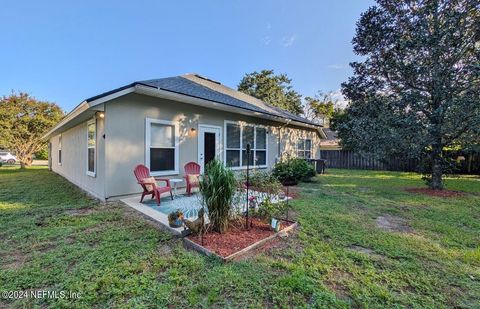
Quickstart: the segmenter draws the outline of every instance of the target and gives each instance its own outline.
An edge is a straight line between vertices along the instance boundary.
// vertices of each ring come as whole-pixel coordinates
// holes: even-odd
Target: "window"
[[[178,126],[173,122],[146,118],[146,165],[150,168],[151,174],[155,176],[162,175],[171,175],[178,174],[179,157],[178,148]]]
[[[246,124],[242,125],[234,122],[225,122],[225,128],[226,132],[225,137],[226,141],[225,142],[226,147],[225,158],[226,165],[233,168],[241,168],[247,166],[247,144],[251,144],[251,150],[249,156],[249,165],[255,167],[267,167],[267,131],[265,127]]]
[[[58,140],[58,164],[61,165],[62,163],[62,136],[60,133]]]
[[[299,139],[297,142],[297,157],[306,159],[310,159],[311,157],[311,145],[312,147],[311,139]]]
[[[87,124],[87,175],[94,177],[95,177],[96,167],[96,121],[95,119],[90,121]]]

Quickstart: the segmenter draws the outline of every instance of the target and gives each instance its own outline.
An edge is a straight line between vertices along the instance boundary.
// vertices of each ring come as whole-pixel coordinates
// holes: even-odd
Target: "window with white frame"
[[[265,127],[247,124],[243,124],[232,122],[226,122],[225,127],[226,131],[225,138],[225,143],[226,147],[225,158],[226,165],[233,168],[239,168],[247,166],[247,144],[250,144],[251,152],[250,150],[249,165],[255,167],[267,167],[267,131]]]
[[[62,136],[60,133],[58,140],[58,164],[61,165],[62,163]]]
[[[170,121],[166,121],[147,118],[146,125],[146,164],[150,169],[152,175],[169,175],[178,174],[179,155],[178,148],[178,127],[176,123]]]
[[[311,157],[311,152],[312,144],[311,139],[299,139],[297,142],[297,157],[306,159],[310,159]]]
[[[91,176],[95,176],[96,168],[96,120],[94,119],[87,122],[87,174]]]

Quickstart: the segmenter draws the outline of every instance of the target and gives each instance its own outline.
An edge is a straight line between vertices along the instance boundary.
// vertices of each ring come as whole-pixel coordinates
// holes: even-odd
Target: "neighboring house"
[[[180,76],[136,82],[85,100],[72,111],[55,127],[43,137],[49,140],[49,165],[52,170],[96,197],[105,200],[138,193],[142,191],[132,172],[137,164],[144,164],[151,169],[151,175],[172,178],[183,178],[183,165],[191,161],[198,162],[203,167],[216,156],[234,170],[246,169],[246,144],[251,143],[251,165],[257,168],[269,169],[283,156],[287,154],[309,158],[320,158],[319,143],[321,136],[321,127],[303,118],[267,104],[255,98],[222,85],[217,82],[192,73]]]
[[[321,150],[341,150],[342,148],[339,144],[340,141],[337,136],[337,133],[329,128],[322,128],[321,130],[323,134],[322,135],[322,140],[321,140],[319,145]]]

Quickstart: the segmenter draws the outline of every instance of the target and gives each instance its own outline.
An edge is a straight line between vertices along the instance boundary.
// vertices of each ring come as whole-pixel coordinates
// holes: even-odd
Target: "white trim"
[[[150,127],[152,123],[162,124],[167,125],[174,126],[175,140],[174,147],[162,147],[165,148],[173,148],[175,151],[174,166],[174,170],[164,171],[150,171],[150,176],[169,176],[178,175],[179,173],[179,127],[177,122],[157,119],[150,118],[146,118],[145,125],[145,164],[150,170],[150,147],[151,149],[150,140]]]
[[[318,125],[312,125],[279,116],[257,112],[232,106],[226,105],[225,104],[207,100],[193,97],[165,90],[142,85],[135,85],[135,93],[177,101],[193,105],[200,106],[223,111],[228,111],[237,114],[241,114],[253,117],[266,119],[282,123],[308,128],[319,131],[322,126]]]
[[[254,127],[254,144],[252,149],[255,156],[256,148],[256,128],[258,127],[265,128],[266,132],[266,149],[259,149],[259,151],[265,151],[266,153],[265,165],[256,165],[255,160],[254,161],[254,165],[251,166],[251,168],[268,168],[269,164],[268,160],[269,156],[268,143],[269,127],[264,125],[260,125],[249,123],[242,121],[238,121],[224,120],[224,163],[227,164],[226,156],[227,150],[238,150],[240,153],[240,166],[230,167],[233,170],[241,170],[246,169],[246,164],[244,167],[243,162],[242,154],[243,150],[243,126],[250,126]],[[240,126],[240,148],[227,148],[227,123],[236,124]]]
[[[60,166],[62,166],[63,155],[62,146],[62,135],[60,132],[58,139],[57,156],[57,164]]]
[[[90,107],[94,107],[95,106],[114,99],[127,94],[131,93],[135,91],[135,87],[132,86],[132,87],[127,88],[113,93],[109,95],[102,97],[99,98],[88,103]]]
[[[127,88],[97,99],[90,102],[84,101],[77,106],[62,119],[55,127],[50,130],[44,135],[43,134],[42,139],[46,139],[53,135],[54,133],[66,124],[92,107],[96,106],[105,102],[127,94],[135,91],[135,87],[131,87]]]
[[[308,159],[312,159],[312,156],[313,142],[312,138],[306,137],[300,137],[302,138],[298,138],[295,143],[295,153],[297,158]],[[298,142],[301,140],[305,141],[304,142],[304,149],[299,149],[298,146]],[[309,140],[310,142],[310,148],[308,151],[306,148],[306,141]],[[304,155],[303,157],[299,157],[298,154],[299,151],[303,151]],[[306,158],[305,155],[305,152],[310,152],[310,158]]]
[[[88,109],[89,107],[88,103],[85,101],[83,101],[62,119],[55,127],[50,130],[44,135],[43,134],[42,139],[46,139],[50,137],[57,130],[70,121],[74,118],[78,116]]]
[[[86,155],[86,173],[87,175],[92,177],[96,177],[97,157],[97,123],[96,118],[90,119],[92,120],[87,121],[87,145],[86,150],[87,148]],[[95,124],[95,132],[94,137],[95,141],[95,145],[94,147],[89,147],[89,133],[88,129],[91,124]],[[89,158],[89,149],[91,148],[95,149],[94,150],[94,170],[93,172],[88,170]]]
[[[200,124],[199,122],[198,126],[197,147],[197,162],[201,167],[201,173],[203,173],[204,166],[201,164],[200,153],[201,150],[200,145],[200,136],[201,128],[214,130],[218,130],[218,139],[216,142],[216,152],[215,156],[223,162],[224,162],[223,148],[222,127],[220,126],[205,124]],[[201,137],[204,139],[204,136]]]
[[[69,122],[89,109],[93,107],[127,94],[134,92],[140,94],[167,99],[193,105],[224,111],[260,118],[282,123],[289,124],[312,129],[317,131],[317,134],[323,137],[324,135],[323,131],[321,131],[322,126],[308,124],[301,122],[266,113],[262,113],[227,105],[221,103],[193,97],[165,90],[137,84],[137,85],[118,91],[104,97],[99,98],[90,102],[84,101],[67,114],[63,120],[59,122],[56,126],[46,133],[42,138],[47,139]]]

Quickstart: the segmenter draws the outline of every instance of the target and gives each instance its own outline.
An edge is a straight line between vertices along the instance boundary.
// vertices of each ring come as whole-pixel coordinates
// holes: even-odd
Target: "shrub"
[[[285,214],[287,210],[288,204],[284,202],[280,202],[274,203],[268,198],[261,202],[258,208],[257,213],[258,216],[269,221],[273,218],[277,218],[281,217]]]
[[[221,161],[216,159],[207,164],[205,170],[205,174],[200,183],[200,190],[204,204],[208,210],[210,225],[213,230],[221,233],[225,232],[228,228],[231,210],[231,206],[234,194],[236,190],[236,180],[233,172],[229,169],[225,167]]]
[[[290,157],[285,160],[280,161],[274,166],[273,170],[273,174],[282,184],[286,184],[291,185],[296,184],[300,181],[308,181],[317,174],[314,167],[303,159],[297,158],[290,158]]]
[[[249,186],[253,189],[258,191],[265,192],[271,194],[278,194],[280,191],[282,186],[278,179],[271,173],[266,171],[252,170],[249,175]],[[246,173],[241,173],[239,180],[240,182],[246,184],[247,180],[246,179]]]
[[[48,151],[45,149],[43,149],[39,151],[34,154],[35,158],[35,159],[40,160],[48,160]]]

